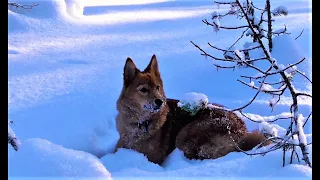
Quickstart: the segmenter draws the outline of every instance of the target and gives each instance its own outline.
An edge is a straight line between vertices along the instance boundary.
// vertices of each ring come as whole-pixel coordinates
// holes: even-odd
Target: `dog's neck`
[[[117,103],[117,108],[119,112],[118,117],[119,128],[124,128],[122,131],[124,134],[122,135],[128,134],[126,135],[132,134],[129,136],[135,136],[131,133],[133,133],[139,136],[137,139],[149,137],[156,133],[163,125],[165,123],[166,119],[166,115],[169,109],[168,109],[167,105],[164,105],[157,113],[146,110],[142,110],[139,105],[135,104],[133,104],[134,102],[126,100],[119,100]],[[127,127],[132,127],[130,128],[126,128]],[[129,130],[131,131],[126,131]]]

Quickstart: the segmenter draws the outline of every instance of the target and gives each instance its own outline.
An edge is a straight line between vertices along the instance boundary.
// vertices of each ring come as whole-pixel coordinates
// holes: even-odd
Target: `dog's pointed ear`
[[[149,64],[144,71],[145,72],[150,72],[150,73],[152,72],[156,74],[158,76],[160,76],[159,68],[157,58],[155,54],[154,54],[151,59]]]
[[[126,63],[124,67],[124,75],[123,73],[124,77],[123,76],[124,80],[124,83],[125,85],[131,82],[131,80],[135,78],[135,77],[139,71],[136,67],[135,63],[133,61],[129,56],[126,61]]]

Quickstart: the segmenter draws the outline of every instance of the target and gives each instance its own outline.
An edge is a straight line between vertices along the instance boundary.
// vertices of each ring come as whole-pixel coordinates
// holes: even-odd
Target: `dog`
[[[176,148],[180,149],[188,159],[215,159],[226,155],[231,152],[247,151],[252,149],[259,144],[267,145],[271,143],[264,135],[257,131],[248,132],[246,127],[244,121],[233,112],[226,110],[220,105],[214,104],[216,108],[203,108],[194,114],[182,109],[178,105],[179,100],[167,98],[165,94],[156,55],[154,53],[147,67],[142,72],[138,69],[132,59],[128,57],[125,64],[123,72],[123,87],[120,95],[117,101],[117,108],[116,127],[120,137],[115,148],[115,153],[120,148],[132,149],[143,154],[152,162],[161,165],[169,154]]]

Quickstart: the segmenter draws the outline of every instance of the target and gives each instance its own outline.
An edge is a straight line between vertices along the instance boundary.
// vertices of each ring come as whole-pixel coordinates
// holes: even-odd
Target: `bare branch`
[[[225,52],[235,52],[232,50],[228,50],[222,49],[212,45],[209,43],[208,44],[209,46],[217,50]],[[238,50],[241,52],[242,51],[248,51],[256,49],[262,47],[260,46],[256,46],[256,47],[245,49]]]
[[[229,27],[222,26],[218,26],[218,25],[214,23],[216,22],[211,23],[209,23],[206,19],[201,21],[207,25],[214,26],[212,27],[217,27],[217,26],[222,29],[235,30],[235,29],[248,28],[248,26],[242,25],[244,26]]]
[[[236,2],[235,1],[225,2],[214,1],[215,4],[226,5],[236,5]]]
[[[277,95],[281,95],[281,94],[287,87],[288,86],[284,85],[283,89],[267,90],[260,90],[261,92],[270,93],[268,94]],[[255,86],[251,86],[251,85],[245,82],[238,79],[237,81],[238,81],[243,84],[256,90],[258,90],[260,89],[259,88]],[[262,85],[266,83],[261,82],[261,86]]]
[[[242,77],[242,78],[247,78],[250,79],[251,82],[251,79],[261,79],[264,78],[265,76],[268,76],[264,74],[260,76],[245,76],[245,75],[241,75],[240,77]],[[268,75],[269,76],[269,75]]]
[[[312,98],[312,95],[305,93],[299,92],[294,95],[299,96],[306,96]]]
[[[278,117],[280,118],[276,118],[272,120],[264,121],[263,122],[269,122],[267,123],[274,122],[275,122],[279,120],[283,120],[293,118],[291,117]],[[253,119],[249,117],[241,111],[239,111],[241,115],[242,115],[249,120],[253,122],[259,123],[263,123],[261,122],[263,121],[259,121],[253,120]]]
[[[304,30],[304,28],[301,32],[295,39],[296,40],[303,34]]]
[[[244,30],[240,37],[227,49],[229,50],[240,40],[243,38],[246,32],[249,28],[245,29],[247,30]]]
[[[251,104],[252,104],[252,103],[261,91],[261,89],[263,85],[263,83],[261,83],[261,84],[258,90],[254,96],[251,100],[250,102],[249,102],[245,105],[241,107],[237,108],[231,111],[237,111],[241,110],[245,108]],[[262,82],[263,82],[265,81],[267,76],[265,76]],[[271,69],[270,67],[269,71]]]
[[[284,81],[281,81],[277,82],[271,82],[273,83],[268,82],[264,82],[264,84],[273,85],[282,84],[286,83]],[[261,83],[263,82],[259,81],[257,82]]]
[[[229,69],[233,69],[233,70],[237,67],[233,66],[222,66],[217,64],[213,64],[218,68],[216,69],[220,68]]]
[[[298,70],[295,70],[295,72],[296,72],[304,77],[312,84],[312,80],[311,82],[310,78],[308,78],[305,74]]]
[[[12,2],[8,2],[8,6],[12,6],[13,7],[27,9],[32,9],[34,7],[40,5],[38,4],[33,3],[32,5],[23,5],[16,3]]]
[[[258,10],[262,11],[266,11],[267,10],[263,9],[257,7],[252,3],[251,2],[251,6]]]
[[[312,114],[312,110],[311,112],[308,116],[303,125],[304,128],[305,126]]]
[[[224,61],[233,62],[233,60],[220,58],[215,57],[209,54],[200,47],[197,45],[192,41],[190,41],[195,47],[199,49],[202,53],[201,55],[208,57],[209,57],[215,60]]]

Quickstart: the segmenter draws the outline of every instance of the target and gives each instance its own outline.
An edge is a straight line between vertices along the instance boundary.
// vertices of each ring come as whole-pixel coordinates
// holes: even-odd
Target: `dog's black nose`
[[[163,103],[164,102],[160,99],[157,99],[156,98],[155,103],[157,106],[161,106]]]

